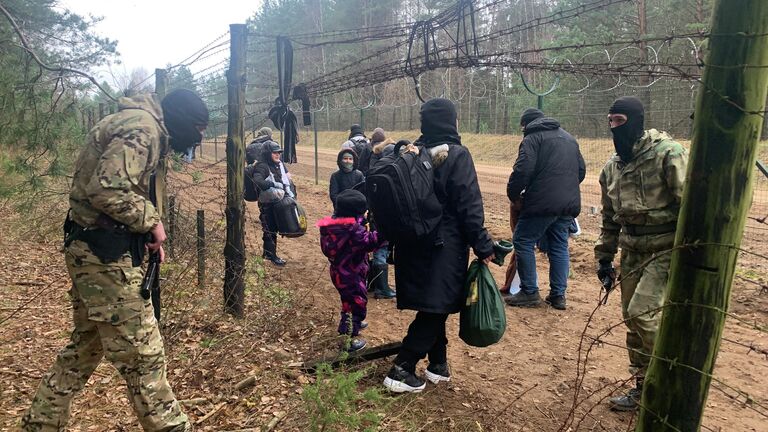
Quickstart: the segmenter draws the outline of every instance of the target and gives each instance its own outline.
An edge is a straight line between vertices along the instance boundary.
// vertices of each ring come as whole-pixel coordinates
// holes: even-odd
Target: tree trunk
[[[245,105],[246,61],[247,32],[245,24],[232,24],[230,28],[231,42],[230,67],[227,74],[228,96],[228,131],[226,144],[227,166],[227,205],[225,212],[227,226],[226,241],[224,250],[225,264],[224,296],[226,312],[238,317],[243,317],[244,301],[244,279],[245,255],[244,232],[244,206],[243,195],[244,179],[243,175],[244,161],[244,126],[243,122]]]
[[[762,125],[768,87],[768,69],[756,66],[768,64],[768,3],[764,0],[742,0],[738,2],[719,0],[715,5],[712,21],[709,55],[705,67],[697,103],[691,154],[675,244],[677,248],[672,255],[667,300],[651,363],[646,378],[636,431],[697,431],[700,426],[728,308],[732,281],[748,210],[751,203],[755,160],[759,135]]]

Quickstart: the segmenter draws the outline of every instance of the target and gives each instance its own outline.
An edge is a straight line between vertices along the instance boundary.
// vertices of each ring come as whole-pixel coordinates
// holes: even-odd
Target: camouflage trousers
[[[144,272],[140,267],[132,268],[130,255],[126,254],[116,264],[102,265],[83,242],[75,241],[67,249],[66,262],[73,284],[71,292],[74,327],[70,341],[59,353],[53,366],[43,377],[31,406],[22,420],[22,431],[63,431],[67,423],[72,399],[85,385],[104,356],[112,363],[126,381],[129,399],[143,429],[147,431],[190,431],[190,426],[167,381],[164,347],[150,301],[142,298],[139,291]]]
[[[626,340],[630,363],[630,372],[639,376],[644,376],[650,361],[662,313],[659,309],[663,304],[667,284],[671,254],[663,254],[654,259],[643,268],[641,267],[652,257],[654,253],[644,253],[622,249],[621,258],[621,268],[622,278],[621,282],[622,314],[628,328]]]

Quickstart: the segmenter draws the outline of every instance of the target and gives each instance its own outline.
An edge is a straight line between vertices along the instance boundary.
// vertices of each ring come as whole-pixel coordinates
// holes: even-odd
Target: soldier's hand
[[[610,282],[610,286],[615,282],[616,276],[615,270],[611,261],[600,261],[598,267],[597,272],[597,276],[601,283],[605,286]]]
[[[152,241],[146,244],[148,249],[153,252],[162,250],[162,244],[167,240],[167,236],[164,229],[163,223],[161,221],[150,230],[152,237]]]

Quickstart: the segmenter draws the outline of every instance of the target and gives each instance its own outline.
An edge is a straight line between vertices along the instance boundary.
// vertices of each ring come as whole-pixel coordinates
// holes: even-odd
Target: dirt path
[[[295,292],[298,300],[290,314],[258,326],[248,321],[217,319],[220,294],[206,295],[187,321],[172,315],[164,330],[169,352],[169,376],[180,399],[207,397],[214,401],[186,411],[198,421],[218,404],[224,404],[220,414],[204,421],[197,429],[209,431],[235,430],[267,424],[276,411],[289,413],[275,430],[307,430],[299,393],[310,378],[287,373],[290,364],[310,359],[331,347],[338,317],[338,296],[327,275],[327,261],[319,251],[319,231],[312,226],[306,235],[297,239],[279,239],[278,252],[290,262],[283,270],[265,266],[265,278],[271,286],[280,286]],[[449,318],[449,360],[454,378],[449,385],[431,386],[423,395],[395,398],[384,419],[385,430],[427,430],[558,431],[572,409],[581,336],[598,297],[599,287],[593,273],[592,247],[598,218],[584,215],[585,234],[571,244],[573,273],[568,288],[568,310],[560,312],[547,308],[507,309],[508,331],[498,344],[482,349],[467,346],[458,339],[458,318]],[[4,317],[42,289],[49,288],[0,328],[0,429],[8,430],[27,406],[34,388],[67,336],[69,322],[66,289],[69,284],[56,243],[39,243],[26,239],[21,246],[26,253],[21,261],[12,251],[20,246],[0,241],[0,259],[9,264],[0,268],[0,295]],[[766,419],[754,411],[768,404],[768,360],[740,346],[724,341],[715,373],[716,378],[747,393],[753,402],[745,404],[745,397],[730,397],[712,388],[703,425],[712,430],[735,431],[765,431]],[[579,391],[576,419],[584,419],[574,430],[626,431],[633,415],[612,413],[600,401],[623,380],[629,379],[622,326],[605,336],[603,345],[595,347],[584,367],[585,377]],[[76,399],[70,430],[139,430],[125,399],[119,377],[110,366],[103,364],[82,395]],[[201,168],[205,176],[199,185],[185,188],[178,198],[187,211],[204,206],[209,221],[223,220],[223,164]],[[414,313],[397,310],[393,301],[371,300],[369,304],[369,328],[364,334],[373,345],[401,340]],[[332,212],[325,185],[314,186],[312,165],[302,164],[291,166],[299,187],[299,198],[311,223]],[[749,283],[736,280],[731,310],[746,322],[768,324],[768,296]],[[729,320],[724,336],[730,340],[768,348],[768,336],[737,320]],[[592,335],[620,322],[619,299],[615,294],[595,315],[588,332]],[[487,204],[487,222],[494,237],[509,237],[502,199]],[[256,206],[248,203],[247,242],[248,257],[261,254]],[[364,384],[377,387],[390,364],[384,360],[375,363]],[[233,390],[234,384],[251,372],[259,377],[255,389],[239,393]],[[754,278],[765,280],[768,270],[761,260],[746,261]],[[547,259],[538,254],[540,287],[547,287]],[[249,303],[247,315],[252,318],[266,312],[260,305]],[[322,170],[332,170],[333,152],[324,153]],[[503,279],[502,268],[492,267],[497,281]],[[286,327],[276,336],[269,327]],[[225,339],[218,347],[206,341]],[[210,282],[218,292],[221,280]]]

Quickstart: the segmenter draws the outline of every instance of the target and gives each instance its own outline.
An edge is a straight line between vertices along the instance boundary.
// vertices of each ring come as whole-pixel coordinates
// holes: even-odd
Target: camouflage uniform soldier
[[[198,96],[188,90],[177,90],[168,95],[161,106],[153,95],[119,99],[119,112],[100,121],[89,133],[86,145],[78,159],[70,197],[71,210],[65,225],[65,259],[73,284],[71,291],[74,327],[70,341],[59,354],[54,365],[43,378],[30,408],[22,420],[22,431],[64,431],[68,420],[71,400],[83,387],[104,356],[115,366],[127,383],[129,399],[145,431],[184,431],[192,429],[167,381],[164,348],[150,300],[142,298],[140,288],[144,273],[141,263],[145,246],[164,257],[162,244],[166,237],[161,220],[165,173],[164,157],[170,145],[175,151],[182,152],[200,141],[208,120],[208,110]],[[154,172],[158,206],[154,205],[148,197]],[[144,243],[148,232],[154,237],[150,243]]]
[[[602,282],[616,280],[612,260],[621,246],[621,271],[624,276],[621,280],[622,313],[628,328],[626,341],[630,362],[630,371],[636,375],[636,387],[627,394],[609,399],[613,410],[627,411],[636,409],[641,396],[644,376],[652,353],[661,314],[658,310],[664,300],[671,255],[665,254],[653,260],[645,267],[640,267],[657,252],[670,249],[673,245],[688,157],[687,151],[667,134],[654,129],[644,130],[644,108],[639,99],[632,97],[623,97],[616,100],[609,111],[609,121],[617,154],[608,161],[600,175],[602,198],[602,223],[600,236],[595,247],[596,258],[598,262],[598,276]]]

